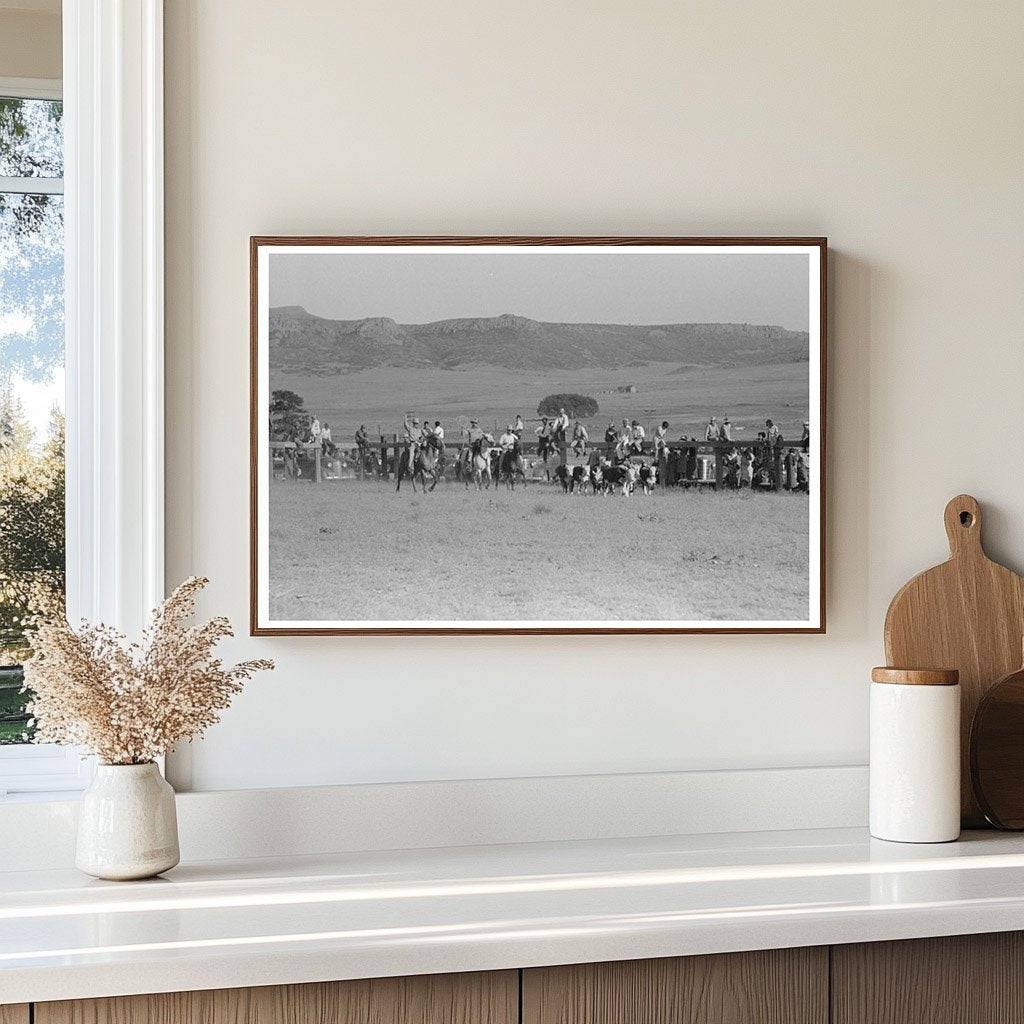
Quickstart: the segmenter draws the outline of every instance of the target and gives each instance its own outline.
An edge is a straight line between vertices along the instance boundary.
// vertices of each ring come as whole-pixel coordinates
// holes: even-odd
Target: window
[[[137,636],[150,609],[163,597],[163,195],[162,0],[123,4],[62,0],[63,83],[0,79],[0,99],[9,115],[0,137],[4,163],[0,169],[0,366],[9,384],[12,423],[18,406],[37,426],[29,454],[52,458],[45,486],[36,487],[28,537],[12,553],[38,585],[64,591],[69,618],[89,618]],[[8,742],[0,745],[0,799],[27,799],[83,787],[91,774],[91,763],[72,750],[21,742],[29,726],[14,685],[11,657],[0,681],[0,714]],[[65,474],[54,471],[60,429],[49,442],[46,432],[52,400],[66,394]],[[6,650],[18,641],[17,623],[11,621]],[[57,529],[66,492],[65,533]]]
[[[64,258],[63,109],[52,83],[17,83],[15,89],[0,80],[0,791],[79,786],[75,753],[48,746],[26,747],[32,733],[20,665],[29,652],[24,626],[28,615],[63,605],[65,574],[64,357]]]

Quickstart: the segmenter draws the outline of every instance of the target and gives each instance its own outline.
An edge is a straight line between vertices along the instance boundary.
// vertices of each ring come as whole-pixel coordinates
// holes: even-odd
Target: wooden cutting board
[[[901,668],[949,668],[959,670],[962,695],[961,750],[961,814],[964,827],[983,827],[986,822],[972,791],[969,752],[970,729],[978,703],[991,685],[1019,668],[1024,627],[1024,578],[987,558],[982,547],[982,513],[977,500],[968,495],[958,495],[947,504],[944,515],[951,559],[912,578],[892,599],[885,620],[885,652],[888,665]]]

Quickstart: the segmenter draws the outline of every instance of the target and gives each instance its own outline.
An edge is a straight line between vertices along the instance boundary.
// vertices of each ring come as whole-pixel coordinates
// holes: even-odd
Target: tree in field
[[[572,418],[589,418],[597,415],[599,408],[597,401],[592,397],[575,393],[560,393],[547,396],[539,403],[537,410],[539,415],[550,417],[557,416],[563,407]]]
[[[293,440],[303,437],[307,434],[311,420],[310,414],[305,410],[303,398],[291,390],[273,390],[270,402],[270,427],[271,439],[280,441]]]

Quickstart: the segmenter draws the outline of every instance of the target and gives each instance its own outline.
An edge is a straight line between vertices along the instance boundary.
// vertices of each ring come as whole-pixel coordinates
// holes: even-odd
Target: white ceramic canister
[[[93,782],[81,797],[75,866],[98,879],[125,880],[151,877],[176,865],[179,860],[179,849],[174,791],[162,776],[156,763],[134,765],[97,765]]]
[[[870,703],[870,834],[877,839],[909,843],[935,843],[956,840],[960,833],[960,687],[956,670],[875,668],[872,672]]]

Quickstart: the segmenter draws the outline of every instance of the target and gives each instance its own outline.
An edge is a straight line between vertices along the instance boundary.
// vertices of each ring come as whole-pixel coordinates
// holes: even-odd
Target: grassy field
[[[447,619],[804,620],[808,613],[808,497],[779,493],[672,491],[628,498],[567,495],[548,484],[478,492],[442,482],[433,494],[394,493],[394,483],[348,481],[319,485],[273,480],[270,490],[270,605],[273,619],[348,620]]]
[[[638,418],[648,429],[665,418],[670,422],[673,440],[682,435],[703,437],[708,416],[730,416],[736,439],[754,439],[768,417],[775,419],[786,438],[799,439],[802,421],[808,419],[808,366],[807,362],[737,367],[683,366],[663,363],[613,370],[596,368],[550,373],[511,372],[506,369],[476,366],[462,370],[377,368],[347,375],[324,375],[272,372],[271,388],[293,390],[303,397],[307,409],[332,425],[333,440],[347,445],[362,422],[374,437],[379,428],[387,434],[400,431],[404,412],[441,420],[450,432],[458,415],[478,418],[486,430],[508,423],[517,412],[535,421],[538,402],[548,393],[581,392],[597,399],[600,415],[585,421],[592,434],[602,434],[609,421]],[[620,393],[615,389],[632,384],[638,389],[635,394]]]

